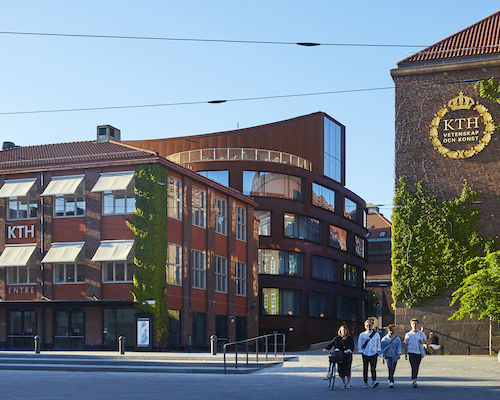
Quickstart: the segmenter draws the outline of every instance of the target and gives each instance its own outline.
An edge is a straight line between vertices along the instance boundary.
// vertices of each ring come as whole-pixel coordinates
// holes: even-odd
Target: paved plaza
[[[409,363],[403,359],[397,365],[395,388],[391,390],[387,385],[387,367],[379,362],[377,366],[379,387],[363,389],[361,356],[356,354],[353,361],[352,389],[342,390],[339,380],[332,392],[323,379],[326,371],[327,357],[320,351],[296,353],[296,358],[281,365],[273,366],[251,374],[237,375],[199,374],[122,373],[26,371],[10,370],[0,371],[0,395],[2,400],[13,399],[167,399],[304,399],[360,399],[362,395],[367,398],[383,398],[387,396],[406,399],[471,400],[500,399],[500,364],[497,357],[479,356],[428,356],[422,361],[419,377],[419,387],[415,389],[411,385]]]

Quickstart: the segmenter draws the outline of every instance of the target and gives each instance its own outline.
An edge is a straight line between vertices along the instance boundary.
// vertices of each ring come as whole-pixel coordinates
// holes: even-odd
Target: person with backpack
[[[380,335],[376,331],[372,329],[373,323],[369,320],[364,321],[365,331],[360,334],[358,338],[358,351],[362,354],[363,364],[363,370],[364,388],[368,388],[368,366],[370,366],[372,381],[372,388],[376,388],[379,384],[376,378],[376,367],[378,354],[381,349]]]
[[[394,388],[394,374],[396,367],[397,362],[400,358],[402,351],[402,346],[400,338],[395,334],[395,324],[391,324],[387,326],[387,335],[381,339],[381,348],[382,364],[387,363],[388,371],[388,383],[390,388]]]

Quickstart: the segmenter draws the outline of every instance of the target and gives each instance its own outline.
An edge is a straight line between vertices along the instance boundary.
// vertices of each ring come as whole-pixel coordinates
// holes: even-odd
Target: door
[[[80,309],[71,309],[67,310],[55,310],[55,324],[54,347],[59,350],[83,350],[85,346],[85,334],[84,311]]]
[[[8,325],[7,346],[9,349],[24,350],[34,350],[34,337],[37,333],[36,326],[36,312],[33,310],[9,310],[8,314]]]

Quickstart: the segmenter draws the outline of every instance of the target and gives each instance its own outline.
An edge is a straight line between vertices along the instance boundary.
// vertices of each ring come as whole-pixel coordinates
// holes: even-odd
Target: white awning
[[[85,242],[72,242],[70,243],[52,243],[51,247],[44,258],[43,257],[42,263],[73,263],[77,261],[77,259],[81,253]]]
[[[114,191],[122,190],[126,190],[131,182],[134,176],[133,170],[128,172],[121,172],[106,174],[102,174],[94,187],[91,191],[93,192]]]
[[[73,194],[77,191],[78,186],[85,177],[79,174],[78,176],[54,177],[52,179],[45,190],[42,194],[42,196],[64,195],[69,194]]]
[[[26,245],[6,245],[4,250],[0,258],[0,267],[26,266],[28,263],[36,248],[36,244],[28,244]]]
[[[36,178],[30,178],[32,179],[13,180],[9,180],[5,181],[4,185],[0,190],[0,198],[17,197],[21,197],[26,196],[30,189],[32,188],[36,181]]]
[[[134,242],[133,240],[121,240],[117,241],[102,241],[99,247],[91,261],[126,261],[129,257],[129,255],[132,250]]]

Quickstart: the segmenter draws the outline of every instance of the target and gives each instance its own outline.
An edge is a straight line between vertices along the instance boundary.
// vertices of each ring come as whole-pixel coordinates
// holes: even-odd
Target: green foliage
[[[466,262],[473,258],[488,253],[495,243],[486,239],[478,232],[477,221],[481,214],[473,202],[478,194],[464,183],[460,198],[438,202],[433,194],[423,189],[422,183],[417,183],[415,193],[408,190],[406,182],[402,178],[395,193],[392,220],[392,290],[394,300],[403,302],[410,308],[423,304],[432,297],[439,295],[449,288],[457,288],[465,277],[472,273],[472,267]]]
[[[476,316],[480,319],[490,316],[496,321],[500,321],[500,251],[496,251],[483,257],[477,257],[467,262],[467,268],[475,272],[465,278],[462,283],[461,287],[453,293],[452,305],[458,301],[461,304],[459,310],[452,315],[451,319],[459,320],[468,315],[472,318]]]
[[[500,103],[500,85],[496,83],[495,78],[491,78],[486,81],[481,81],[476,83],[476,87],[478,87],[481,97],[489,99],[494,100]],[[500,123],[495,123],[495,130],[500,130]]]
[[[136,209],[133,218],[126,222],[134,234],[135,263],[136,267],[134,277],[134,287],[133,292],[136,311],[142,313],[152,313],[154,317],[154,328],[157,335],[158,344],[162,345],[166,342],[167,332],[166,266],[168,245],[167,230],[168,219],[167,210],[167,190],[168,186],[162,183],[168,181],[167,169],[157,164],[137,165],[135,171],[135,191]],[[146,303],[147,300],[155,300],[153,305]]]

